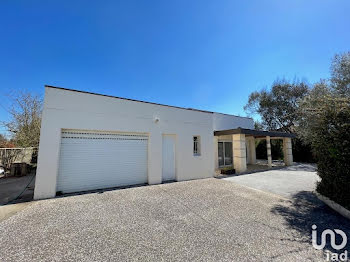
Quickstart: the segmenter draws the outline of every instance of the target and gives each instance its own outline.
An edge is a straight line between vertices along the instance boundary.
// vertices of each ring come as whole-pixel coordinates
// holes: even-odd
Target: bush
[[[350,209],[350,192],[349,188],[350,182],[350,98],[338,97],[328,95],[309,100],[305,103],[304,120],[303,127],[305,131],[303,135],[307,140],[311,141],[312,147],[317,157],[318,173],[321,179],[317,186],[317,191],[321,194],[328,197],[348,209]]]
[[[298,162],[315,163],[316,161],[315,155],[313,154],[312,149],[310,144],[306,144],[299,138],[296,138],[292,139],[292,144],[293,160],[294,162]]]
[[[280,139],[272,139],[271,142],[271,149],[272,159],[275,160],[283,160],[283,141]],[[256,149],[256,158],[259,159],[267,159],[267,151],[266,140],[264,139],[257,142]]]

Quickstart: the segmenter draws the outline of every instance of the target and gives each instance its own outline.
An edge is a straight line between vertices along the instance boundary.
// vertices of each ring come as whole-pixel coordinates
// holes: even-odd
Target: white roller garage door
[[[148,139],[147,135],[127,133],[93,132],[85,131],[62,131],[59,166],[57,181],[57,191],[65,193],[130,185],[147,183],[147,155]]]

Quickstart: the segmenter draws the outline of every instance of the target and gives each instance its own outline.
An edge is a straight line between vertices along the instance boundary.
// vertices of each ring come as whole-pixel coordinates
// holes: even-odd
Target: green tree
[[[346,52],[344,53],[335,55],[332,62],[331,69],[331,77],[330,82],[331,82],[330,86],[333,92],[334,92],[339,95],[344,96],[350,97],[350,52]]]
[[[328,80],[322,80],[314,85],[312,89],[308,93],[301,102],[297,113],[299,116],[299,126],[297,129],[298,134],[306,140],[311,141],[314,136],[314,130],[312,127],[319,124],[319,119],[312,113],[328,110],[327,103],[329,103],[328,107],[335,106],[342,101],[348,101],[350,98],[350,52],[340,54],[336,54],[333,59],[330,69],[331,69],[331,78]]]
[[[257,127],[272,131],[281,131],[291,133],[295,133],[298,125],[299,118],[298,114],[300,101],[307,95],[310,90],[309,86],[306,83],[295,81],[291,83],[285,80],[278,80],[273,83],[271,90],[263,90],[259,92],[254,92],[250,94],[247,105],[243,108],[250,114],[258,114],[261,118],[262,122]],[[314,161],[310,145],[304,142],[299,138],[293,139],[293,153],[295,161],[306,162],[312,162]],[[275,149],[275,157],[280,158],[281,150]]]
[[[309,90],[309,88],[307,84],[303,82],[299,82],[295,81],[291,83],[285,80],[278,80],[273,83],[270,91],[268,90],[257,91],[250,94],[247,105],[244,108],[247,113],[260,115],[263,125],[269,130],[278,130],[290,133],[294,132],[298,120],[297,113],[299,101],[305,97]]]
[[[317,191],[344,206],[350,209],[350,191],[348,190],[350,183],[350,98],[341,96],[337,96],[331,93],[326,95],[315,92],[306,98],[301,107],[303,109],[301,115],[303,119],[300,123],[300,129],[304,130],[299,132],[304,138],[311,142],[312,148],[317,157],[318,173],[321,179],[317,186]]]
[[[350,192],[348,188],[350,184],[350,93],[349,85],[350,81],[350,52],[334,56],[331,68],[331,79],[328,81],[323,80],[313,86],[314,87],[300,104],[299,113],[300,118],[299,123],[298,134],[305,140],[310,142],[313,150],[317,157],[318,173],[321,179],[317,186],[317,191],[349,209],[350,209]]]

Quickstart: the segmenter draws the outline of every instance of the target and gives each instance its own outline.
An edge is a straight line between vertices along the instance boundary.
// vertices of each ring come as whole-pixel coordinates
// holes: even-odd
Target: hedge
[[[317,158],[317,172],[321,179],[317,186],[317,190],[320,194],[324,195],[348,209],[350,209],[350,102],[349,98],[344,98],[324,97],[315,102],[312,110],[309,110],[307,119],[308,123],[307,137],[311,140],[312,146]]]

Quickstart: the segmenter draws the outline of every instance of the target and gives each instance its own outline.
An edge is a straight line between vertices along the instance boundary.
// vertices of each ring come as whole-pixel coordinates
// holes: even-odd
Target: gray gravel
[[[282,169],[272,170],[253,173],[224,178],[222,179],[229,181],[260,190],[270,192],[288,198],[293,198],[294,195],[302,191],[314,191],[316,186],[316,182],[320,180],[316,172],[316,166],[311,164],[296,164],[296,165],[287,167]]]
[[[22,211],[0,223],[0,261],[185,261],[321,261],[325,254],[312,248],[310,236],[312,223],[318,223],[346,230],[350,229],[348,221],[337,215],[332,211],[318,202],[313,202],[310,197],[298,196],[293,200],[286,200],[222,180],[212,178],[207,179],[125,189],[45,200],[35,202]]]

